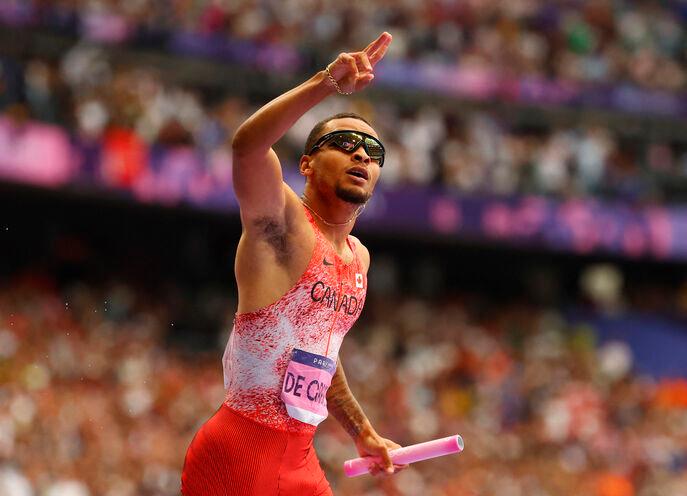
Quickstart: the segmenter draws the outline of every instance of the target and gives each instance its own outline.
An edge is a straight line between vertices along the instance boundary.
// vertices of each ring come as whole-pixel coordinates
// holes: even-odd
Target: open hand
[[[391,440],[383,438],[373,431],[368,431],[360,434],[356,440],[355,443],[361,457],[370,457],[369,464],[371,475],[391,475],[407,467],[407,465],[394,465],[389,455],[389,451],[395,449],[402,447]]]
[[[359,52],[341,53],[333,62],[328,65],[329,70],[332,76],[337,82],[342,92],[346,93],[350,93],[359,91],[366,87],[374,78],[374,67],[384,56],[392,40],[392,36],[387,32],[383,32],[378,38],[369,44],[366,48]]]

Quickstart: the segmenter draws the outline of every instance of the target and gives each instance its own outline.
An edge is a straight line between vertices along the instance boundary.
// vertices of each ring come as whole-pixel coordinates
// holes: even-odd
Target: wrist
[[[368,420],[364,420],[361,424],[359,428],[357,433],[352,437],[357,441],[363,439],[367,437],[373,437],[377,435],[377,433]]]
[[[328,96],[336,92],[334,87],[329,80],[327,74],[325,70],[320,70],[313,76],[311,80],[315,85],[320,93],[324,96]]]
[[[344,91],[337,80],[332,74],[330,68],[331,64],[329,64],[324,70],[325,77],[330,87],[336,92],[341,95],[345,95],[347,96],[353,94],[353,91],[349,92]]]

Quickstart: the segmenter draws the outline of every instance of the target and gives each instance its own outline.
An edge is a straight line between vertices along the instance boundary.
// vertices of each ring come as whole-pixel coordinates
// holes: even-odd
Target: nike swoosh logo
[[[326,260],[328,259],[324,258],[323,259],[323,264],[327,266],[333,266],[334,264]]]

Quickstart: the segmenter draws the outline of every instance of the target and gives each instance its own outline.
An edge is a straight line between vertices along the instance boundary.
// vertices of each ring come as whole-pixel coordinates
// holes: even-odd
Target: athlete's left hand
[[[407,467],[407,465],[394,465],[389,455],[389,451],[395,449],[402,447],[396,443],[380,436],[373,430],[362,432],[355,441],[358,452],[362,457],[372,457],[370,460],[370,474],[375,476],[380,475],[391,475]]]
[[[360,91],[370,84],[374,77],[374,69],[376,65],[385,55],[392,41],[392,35],[387,32],[383,32],[380,36],[361,51],[357,52],[346,52],[339,54],[337,58],[328,65],[331,75],[338,83],[341,90],[347,94]]]

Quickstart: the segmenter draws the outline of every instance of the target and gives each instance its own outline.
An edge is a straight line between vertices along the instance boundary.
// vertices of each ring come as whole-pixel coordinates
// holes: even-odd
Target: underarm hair
[[[270,217],[262,217],[254,220],[254,225],[259,231],[261,235],[265,240],[274,250],[280,264],[284,264],[288,261],[291,251],[287,242],[287,234],[285,225]]]

